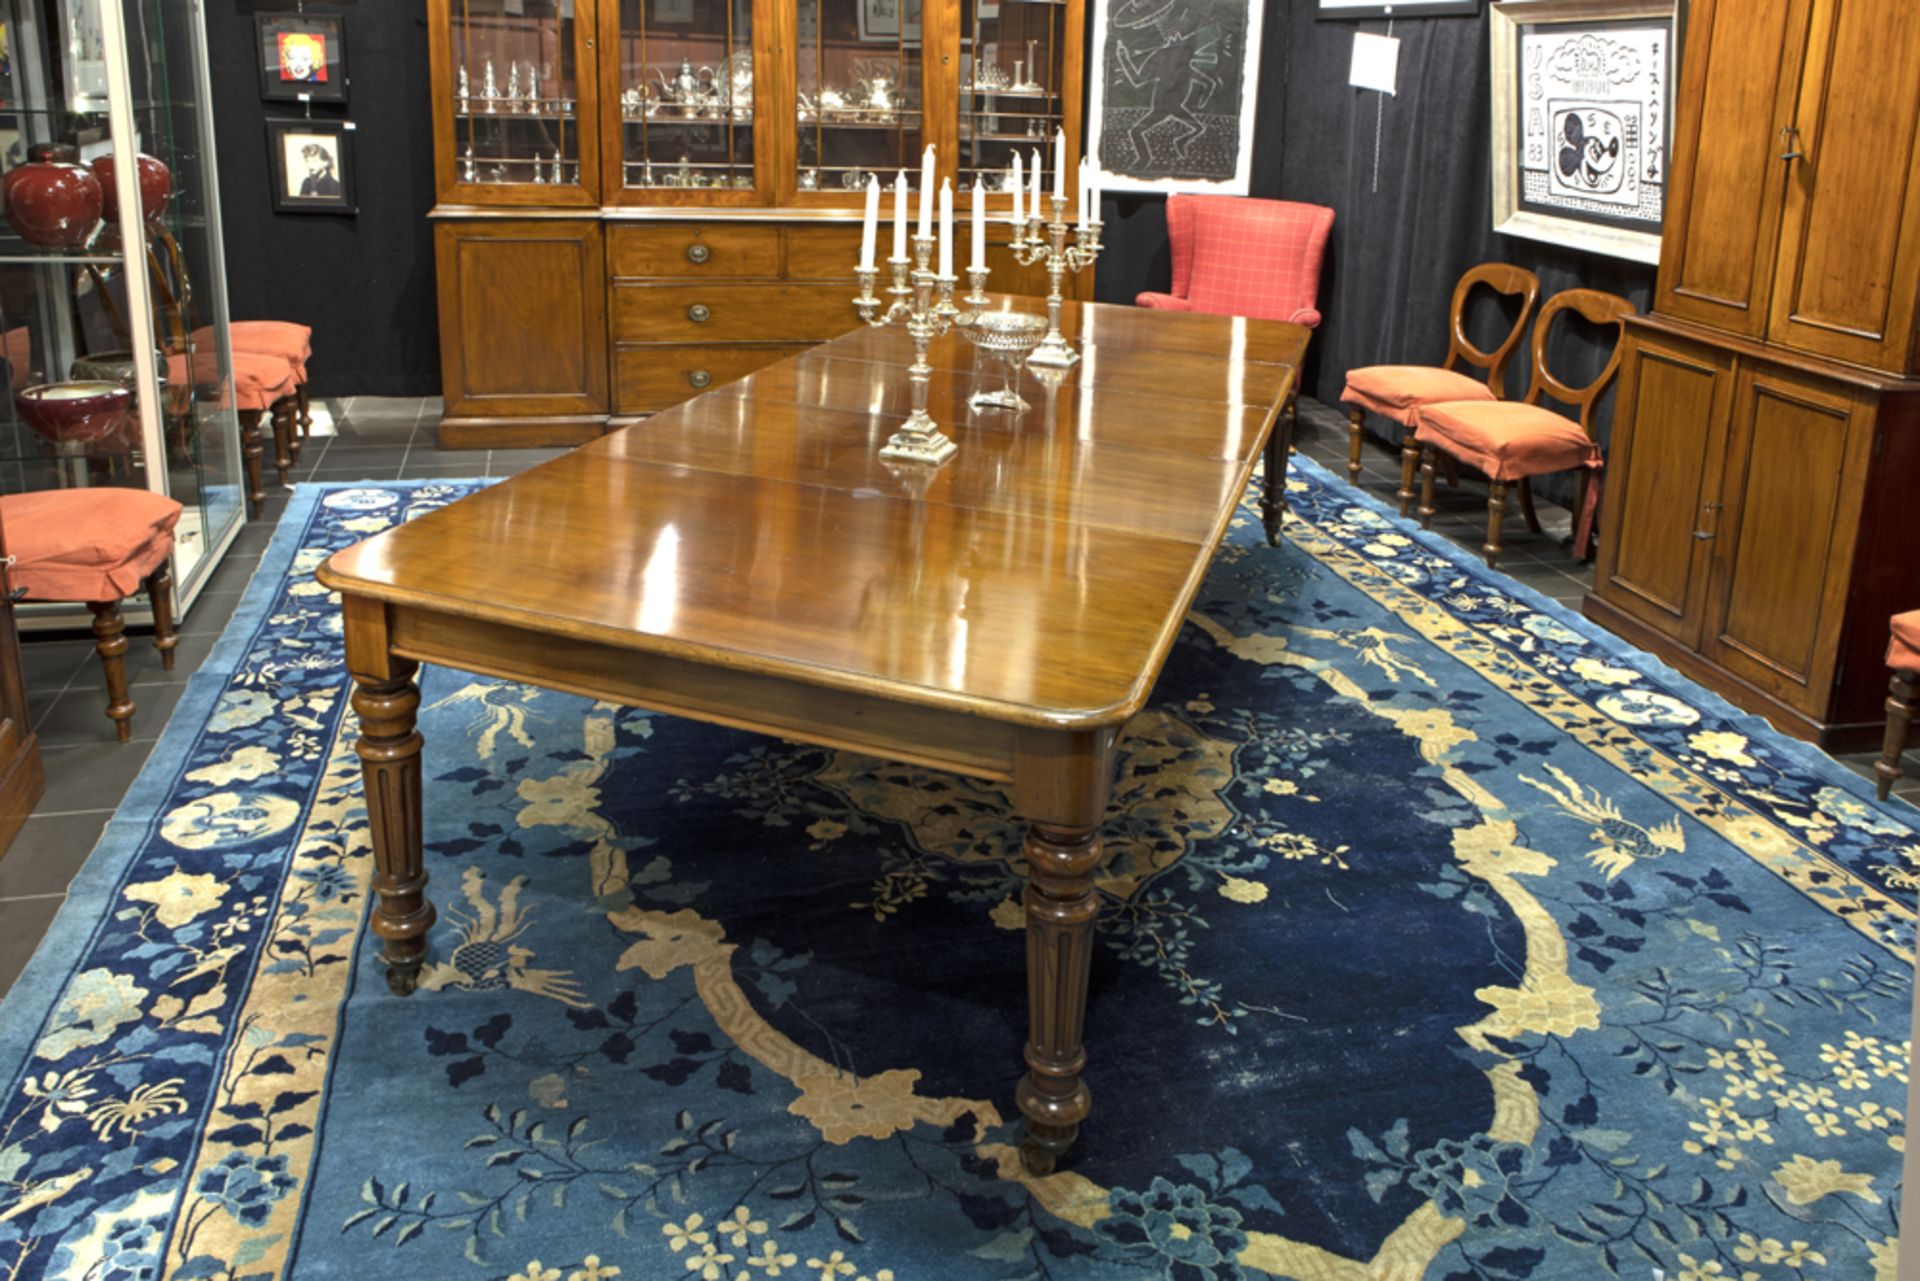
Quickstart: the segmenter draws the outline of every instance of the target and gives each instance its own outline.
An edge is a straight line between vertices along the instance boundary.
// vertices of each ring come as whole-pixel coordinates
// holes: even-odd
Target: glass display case
[[[754,29],[752,0],[693,3],[682,0],[619,0],[619,31],[612,69],[618,84],[620,156],[617,177],[621,189],[726,192],[753,191],[757,186],[754,143],[756,123]]]
[[[0,492],[110,485],[136,486],[171,495],[182,503],[173,573],[178,610],[185,611],[245,519],[239,429],[231,393],[227,318],[206,75],[203,17],[199,0],[126,0],[125,4],[79,5],[53,0],[7,0],[7,53],[0,66],[0,186],[7,208],[0,230],[0,360],[10,385],[0,412]],[[120,388],[105,413],[78,415],[59,409]],[[26,616],[27,624],[64,621],[64,607],[46,606]]]
[[[959,166],[957,186],[970,188],[977,176],[988,191],[1005,191],[1012,157],[1017,153],[1029,158],[1033,149],[1048,149],[1057,129],[1065,126],[1066,46],[1066,5],[1059,0],[962,0],[958,130]]]
[[[875,5],[853,0],[797,0],[797,99],[794,110],[798,134],[796,185],[798,191],[838,190],[857,194],[864,189],[868,173],[917,168],[925,136],[922,55],[924,45],[921,6]]]
[[[589,203],[597,189],[597,63],[594,48],[592,0],[451,0],[443,11],[435,5],[445,57],[433,60],[446,74],[435,79],[443,100],[436,122],[443,136],[441,185],[489,191],[482,199],[524,204]]]

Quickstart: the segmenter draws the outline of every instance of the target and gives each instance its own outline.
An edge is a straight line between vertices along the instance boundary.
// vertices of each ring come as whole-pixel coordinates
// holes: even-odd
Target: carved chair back
[[[1594,436],[1593,414],[1595,405],[1608,386],[1620,365],[1624,318],[1638,313],[1634,305],[1622,297],[1602,291],[1586,289],[1569,289],[1553,295],[1545,304],[1534,327],[1532,343],[1532,377],[1524,403],[1538,406],[1544,394],[1578,409],[1578,423],[1591,440]],[[1597,377],[1583,387],[1575,388],[1554,375],[1547,365],[1547,348],[1554,324],[1565,312],[1574,311],[1593,325],[1613,327],[1613,345],[1606,364]]]
[[[1472,268],[1462,276],[1456,285],[1451,301],[1449,350],[1441,368],[1454,372],[1463,363],[1486,371],[1486,383],[1496,396],[1504,396],[1504,375],[1508,362],[1517,349],[1538,300],[1541,286],[1537,275],[1527,269],[1504,263],[1485,263]],[[1483,284],[1500,295],[1521,298],[1521,306],[1510,330],[1500,344],[1491,351],[1483,351],[1468,338],[1465,327],[1466,304],[1475,287]]]

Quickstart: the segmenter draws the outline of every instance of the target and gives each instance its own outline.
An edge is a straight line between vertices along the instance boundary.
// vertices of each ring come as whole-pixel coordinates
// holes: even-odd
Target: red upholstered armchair
[[[1314,328],[1322,317],[1315,305],[1325,247],[1334,218],[1332,208],[1295,202],[1227,196],[1174,194],[1166,202],[1172,258],[1171,293],[1139,293],[1135,302],[1144,307],[1283,320]]]
[[[1166,206],[1172,257],[1171,293],[1142,292],[1135,299],[1143,307],[1284,321],[1315,328],[1322,317],[1315,304],[1325,248],[1335,214],[1331,208],[1295,202],[1228,196],[1170,194]],[[1264,462],[1263,522],[1269,543],[1277,543],[1286,511],[1284,475],[1293,435],[1297,387],[1290,393],[1267,443]]]

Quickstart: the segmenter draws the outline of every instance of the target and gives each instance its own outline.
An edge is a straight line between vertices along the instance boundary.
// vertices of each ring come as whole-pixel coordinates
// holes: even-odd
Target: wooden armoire
[[[1629,322],[1606,483],[1600,557],[1585,613],[1785,731],[1830,747],[1863,746],[1879,737],[1889,615],[1920,604],[1920,360],[1920,5],[1869,0],[1693,0],[1681,72],[1666,219],[1653,313]]]
[[[444,403],[438,443],[451,449],[581,443],[857,327],[855,271],[866,180],[905,171],[917,188],[923,145],[937,148],[937,181],[952,180],[963,228],[976,179],[990,195],[990,290],[1045,294],[1045,271],[1014,262],[1007,181],[1012,157],[1047,152],[1061,130],[1070,156],[1079,155],[1084,0],[933,0],[906,6],[863,0],[428,0],[437,201],[433,210]],[[1070,295],[1091,290],[1091,270],[1068,280]]]

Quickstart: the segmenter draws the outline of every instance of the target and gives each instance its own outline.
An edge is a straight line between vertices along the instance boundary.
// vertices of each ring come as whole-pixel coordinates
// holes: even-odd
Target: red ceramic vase
[[[102,186],[91,171],[76,164],[47,160],[20,164],[0,177],[0,199],[4,199],[6,220],[23,239],[37,247],[53,249],[74,248],[85,245],[102,218]]]
[[[171,189],[171,174],[167,166],[155,157],[140,152],[136,158],[141,206],[144,220],[150,224],[164,215],[170,201]],[[114,158],[111,154],[95,158],[91,163],[91,168],[102,189],[104,220],[110,224],[118,222]]]
[[[15,395],[15,405],[22,418],[39,434],[56,442],[93,442],[114,434],[127,422],[131,405],[131,392],[125,386],[105,381],[81,381],[38,385],[24,389]]]

